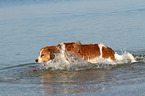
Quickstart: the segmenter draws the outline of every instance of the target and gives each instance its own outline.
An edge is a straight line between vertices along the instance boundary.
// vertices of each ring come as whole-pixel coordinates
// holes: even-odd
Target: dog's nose
[[[38,62],[38,59],[34,60],[37,62]]]

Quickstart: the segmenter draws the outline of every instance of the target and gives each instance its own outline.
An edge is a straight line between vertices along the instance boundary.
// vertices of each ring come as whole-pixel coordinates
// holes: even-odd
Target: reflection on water
[[[42,78],[41,82],[43,82],[44,83],[39,85],[44,87],[44,94],[49,94],[47,95],[54,94],[67,94],[78,93],[87,92],[91,92],[99,90],[104,90],[109,89],[109,86],[104,85],[108,82],[110,82],[106,85],[108,85],[112,83],[113,74],[108,70],[90,70],[86,71],[46,71],[42,73]]]
[[[130,64],[114,66],[114,68],[108,70],[106,69],[87,70],[81,71],[60,71],[62,70],[49,71],[47,70],[41,73],[41,82],[40,86],[43,87],[43,93],[48,95],[61,94],[72,94],[88,92],[96,92],[101,91],[110,90],[114,87],[112,86],[120,86],[128,84],[133,84],[139,82],[143,82],[144,79],[145,81],[145,78],[143,78],[145,75],[143,74],[145,67],[138,63],[133,63],[135,64]],[[140,71],[141,70],[143,71]]]

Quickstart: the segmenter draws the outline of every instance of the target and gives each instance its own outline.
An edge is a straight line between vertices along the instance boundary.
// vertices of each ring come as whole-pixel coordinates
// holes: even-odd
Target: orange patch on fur
[[[100,55],[100,49],[98,45],[99,44],[94,44],[82,45],[80,42],[79,44],[73,43],[67,43],[65,44],[66,46],[66,50],[69,51],[70,51],[76,54],[80,57],[84,59],[85,60],[92,59],[96,57],[99,57]]]
[[[83,45],[78,47],[80,47],[78,52],[78,56],[82,57],[83,59],[84,57],[84,60],[92,59],[96,57],[99,57],[100,55],[100,49],[98,45],[99,44],[90,44],[88,45]]]
[[[115,53],[111,48],[107,47],[104,47],[103,45],[102,50],[102,57],[108,59],[110,56],[110,59],[114,61],[115,59],[114,55]]]
[[[59,51],[57,47],[55,46],[50,46],[48,47],[49,46],[42,48],[45,49],[53,53],[59,53]]]

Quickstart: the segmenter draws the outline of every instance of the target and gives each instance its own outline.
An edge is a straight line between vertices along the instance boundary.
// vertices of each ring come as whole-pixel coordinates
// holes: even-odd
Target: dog
[[[63,43],[59,44],[56,46],[48,46],[41,49],[39,57],[35,60],[37,63],[41,63],[45,62],[47,63],[53,60],[55,60],[55,54],[58,54],[62,52],[62,49],[64,53],[66,53],[70,52],[77,55],[79,57],[91,63],[98,63],[99,60],[102,59],[106,61],[111,63],[116,64],[116,62],[120,60],[124,60],[124,55],[118,55],[116,52],[115,53],[113,49],[102,44],[84,44],[84,45],[79,42],[73,42],[69,43]],[[126,57],[132,61],[130,62],[136,62],[134,57],[129,53],[125,55],[127,56]],[[67,59],[65,56],[64,59],[65,57],[67,61]],[[73,54],[72,56],[74,56]]]

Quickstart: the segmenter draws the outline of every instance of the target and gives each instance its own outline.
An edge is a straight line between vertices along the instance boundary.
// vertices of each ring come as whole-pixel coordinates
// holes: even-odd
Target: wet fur
[[[97,59],[100,58],[102,58],[110,60],[115,61],[115,53],[111,48],[104,46],[106,45],[100,44],[89,44],[83,45],[79,42],[75,43],[76,42],[73,42],[69,43],[63,43],[59,44],[56,46],[49,46],[42,48],[40,52],[40,56],[39,56],[37,60],[36,58],[36,62],[40,63],[45,62],[49,62],[47,61],[53,60],[55,59],[55,55],[56,53],[60,53],[61,50],[66,50],[65,51],[65,53],[69,52],[69,51],[77,55],[82,58],[82,59],[87,60],[92,63],[97,63]],[[62,46],[64,46],[64,49],[63,48]],[[72,56],[74,56],[73,54]]]

